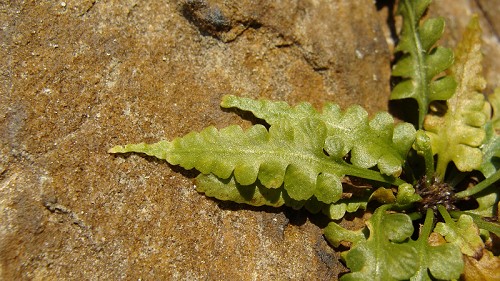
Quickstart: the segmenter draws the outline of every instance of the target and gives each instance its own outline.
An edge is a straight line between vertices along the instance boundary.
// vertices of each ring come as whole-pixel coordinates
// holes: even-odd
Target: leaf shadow
[[[153,156],[148,155],[144,153],[132,152],[126,152],[128,153],[124,153],[114,154],[111,156],[115,157],[119,157],[125,159],[129,158],[133,155],[137,155],[144,159],[148,162],[153,163],[160,165],[168,165],[169,168],[174,172],[182,175],[187,178],[193,179],[197,177],[200,173],[200,172],[195,169],[187,170],[179,166],[170,164],[170,163],[163,159],[159,159]]]
[[[239,116],[243,119],[251,122],[253,126],[254,125],[259,124],[265,126],[268,130],[270,126],[266,121],[255,116],[252,112],[243,110],[236,108],[225,108],[221,107],[222,112],[231,113],[235,114]]]
[[[418,105],[416,101],[412,99],[404,99],[400,100],[391,100],[389,103],[389,111],[392,116],[398,119],[412,124],[417,127],[418,121]]]

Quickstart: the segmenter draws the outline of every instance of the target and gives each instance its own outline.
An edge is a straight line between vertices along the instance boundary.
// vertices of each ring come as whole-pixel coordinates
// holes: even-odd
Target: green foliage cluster
[[[109,153],[145,153],[186,169],[196,169],[201,172],[196,181],[197,190],[210,197],[258,206],[289,206],[296,209],[304,207],[314,213],[322,212],[332,220],[325,230],[325,237],[333,246],[348,245],[350,249],[341,255],[351,272],[342,276],[341,280],[451,280],[461,278],[475,280],[478,269],[492,276],[499,274],[500,258],[494,256],[487,247],[493,236],[500,236],[498,221],[499,189],[494,184],[500,177],[498,162],[500,143],[497,132],[500,128],[500,89],[486,99],[482,93],[485,87],[481,64],[481,32],[477,17],[473,17],[456,52],[436,45],[444,29],[444,19],[421,19],[431,0],[401,0],[398,7],[403,23],[400,40],[396,50],[401,55],[393,68],[393,75],[400,79],[393,89],[391,99],[416,99],[419,109],[418,124],[396,123],[388,112],[380,112],[371,119],[361,106],[353,106],[343,111],[337,105],[328,103],[319,112],[306,102],[291,108],[288,103],[231,96],[224,96],[221,106],[250,112],[264,122],[244,130],[239,126],[230,126],[219,130],[212,126],[173,140],[149,144],[144,143],[113,147]],[[354,230],[343,229],[338,222],[347,213],[361,210],[373,212],[364,229]],[[350,197],[346,195],[345,181],[350,178],[364,179],[367,184]],[[468,188],[460,187],[460,181],[470,182],[473,171],[480,171],[485,180]],[[461,207],[475,201],[478,206],[456,209],[456,201],[463,201]]]

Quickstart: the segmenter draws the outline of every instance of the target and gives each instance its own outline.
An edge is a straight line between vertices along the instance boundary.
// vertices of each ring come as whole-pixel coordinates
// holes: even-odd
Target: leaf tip
[[[224,95],[221,100],[220,106],[223,108],[228,108],[233,107],[234,99],[235,101],[236,96],[232,95]]]
[[[111,154],[124,153],[126,153],[125,147],[120,145],[117,145],[109,149],[108,150],[107,152]]]

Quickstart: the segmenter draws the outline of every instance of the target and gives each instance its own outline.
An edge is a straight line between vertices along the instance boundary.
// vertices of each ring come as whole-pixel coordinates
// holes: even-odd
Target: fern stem
[[[490,186],[497,181],[500,180],[500,170],[498,170],[491,176],[487,178],[473,187],[474,188],[467,189],[461,192],[455,194],[457,195],[454,195],[458,198],[465,198],[472,195],[476,194],[488,187]]]
[[[432,209],[427,209],[424,224],[421,230],[420,239],[418,240],[422,239],[421,242],[422,244],[427,243],[427,240],[431,233],[433,224],[434,222],[434,213]]]
[[[438,208],[439,213],[440,213],[443,218],[445,222],[445,223],[449,224],[454,225],[455,223],[451,217],[447,210],[443,205],[439,205]]]
[[[431,140],[423,130],[419,130],[416,135],[415,146],[418,154],[423,156],[425,164],[425,169],[426,181],[428,185],[430,185],[434,176],[434,159],[431,144]]]
[[[449,162],[448,161],[444,161],[441,157],[441,159],[439,159],[439,155],[438,158],[436,168],[436,177],[442,182],[444,179]]]

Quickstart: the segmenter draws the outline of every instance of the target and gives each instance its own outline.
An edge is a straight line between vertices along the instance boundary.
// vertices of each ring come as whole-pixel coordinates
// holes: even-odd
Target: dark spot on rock
[[[230,22],[220,9],[219,7],[209,5],[206,1],[202,0],[186,0],[182,5],[181,9],[183,16],[187,19],[198,28],[202,35],[207,35],[212,36],[218,38],[220,37],[220,33],[229,31],[231,28],[231,24]]]

